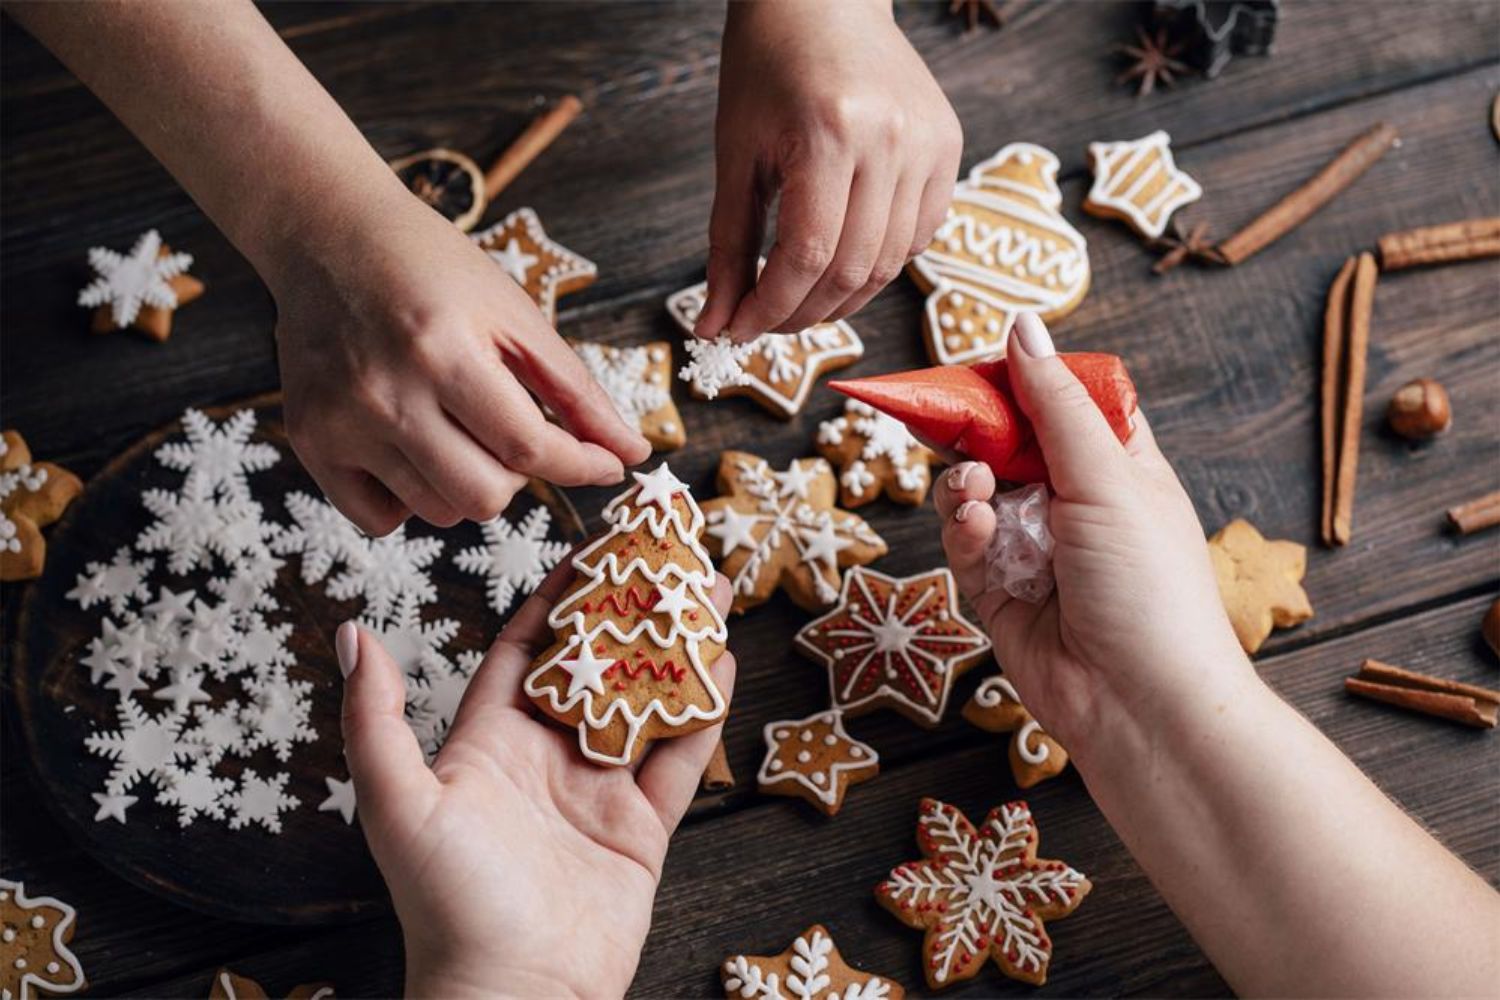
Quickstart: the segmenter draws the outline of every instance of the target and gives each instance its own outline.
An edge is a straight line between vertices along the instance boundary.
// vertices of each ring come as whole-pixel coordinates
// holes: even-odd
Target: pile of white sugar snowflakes
[[[408,537],[402,528],[383,538],[367,538],[324,500],[295,491],[280,497],[291,523],[269,521],[251,480],[282,458],[276,445],[254,440],[255,412],[242,409],[218,425],[200,412],[188,409],[182,420],[186,438],[161,445],[154,455],[160,465],[183,474],[178,489],[149,489],[140,498],[153,520],[109,561],[89,563],[67,597],[101,613],[98,632],[78,660],[94,686],[115,699],[116,726],[97,729],[84,740],[88,750],[111,763],[103,788],[93,792],[97,820],[127,821],[127,811],[147,794],[174,810],[183,827],[207,817],[237,830],[254,826],[279,834],[284,814],[302,804],[288,791],[289,767],[302,745],[338,734],[317,732],[312,719],[313,683],[338,683],[335,670],[313,680],[294,680],[289,642],[295,626],[275,595],[277,580],[295,557],[303,584],[321,584],[329,598],[362,601],[359,623],[379,637],[408,678],[407,718],[430,759],[441,746],[481,652],[447,650],[460,627],[455,620],[422,615],[439,596],[430,571],[445,545],[438,537]],[[483,544],[454,554],[459,569],[486,577],[489,602],[499,614],[536,585],[569,549],[565,542],[549,539],[550,512],[539,505],[516,525],[500,517],[482,526]],[[328,795],[317,808],[354,820],[353,784],[340,774],[324,776]]]

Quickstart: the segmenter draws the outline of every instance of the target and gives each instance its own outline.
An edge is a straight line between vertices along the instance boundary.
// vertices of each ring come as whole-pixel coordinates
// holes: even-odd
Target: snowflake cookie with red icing
[[[827,710],[800,720],[783,720],[767,724],[762,731],[768,750],[756,778],[761,792],[802,798],[827,815],[835,815],[841,808],[849,786],[873,779],[879,771],[879,756],[872,747],[850,736],[844,729],[840,712]]]
[[[795,641],[799,650],[828,668],[833,707],[853,717],[887,706],[926,727],[939,724],[955,679],[990,655],[988,638],[961,614],[953,575],[945,567],[907,578],[896,578],[858,566],[847,573],[835,608],[798,631]]]
[[[0,995],[7,1000],[28,1000],[41,994],[64,995],[77,992],[85,986],[85,977],[79,961],[68,946],[75,931],[76,910],[53,897],[29,897],[22,883],[0,878]]]
[[[598,764],[625,765],[635,759],[652,739],[689,734],[721,720],[727,701],[708,671],[724,651],[728,628],[711,599],[716,571],[701,542],[706,520],[687,488],[664,463],[649,473],[633,473],[635,484],[608,504],[602,515],[610,528],[571,559],[578,576],[552,609],[548,620],[557,641],[535,660],[523,688],[545,714],[578,730],[581,751]]]
[[[845,962],[827,929],[822,924],[814,924],[797,937],[782,954],[771,956],[735,955],[725,960],[720,971],[726,998],[745,1000],[902,1000],[905,994],[903,987],[891,980],[856,969]]]
[[[932,799],[921,800],[917,837],[923,859],[900,864],[876,888],[877,902],[908,926],[924,930],[924,968],[928,986],[934,990],[974,978],[990,956],[1008,977],[1036,985],[1045,983],[1053,946],[1043,921],[1069,916],[1092,888],[1086,876],[1060,861],[1038,859],[1039,832],[1026,802],[1016,801],[992,810],[978,831],[957,808]]]
[[[917,441],[903,423],[858,400],[848,399],[842,415],[819,424],[816,442],[819,453],[839,467],[840,499],[843,506],[853,508],[866,505],[883,493],[895,502],[918,507],[924,500],[931,482],[930,466],[936,456]]]

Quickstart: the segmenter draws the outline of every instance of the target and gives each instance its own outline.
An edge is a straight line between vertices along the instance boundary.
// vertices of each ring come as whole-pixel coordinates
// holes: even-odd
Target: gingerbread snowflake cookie
[[[1014,687],[1007,677],[997,675],[982,682],[962,711],[964,718],[972,724],[989,732],[1012,734],[1009,747],[1010,766],[1019,788],[1026,789],[1061,772],[1067,765],[1068,755],[1061,745],[1044,731],[1021,702]]]
[[[1176,166],[1170,147],[1170,135],[1159,130],[1143,138],[1132,141],[1090,143],[1088,150],[1089,162],[1094,174],[1093,184],[1083,204],[1084,209],[1093,215],[1122,220],[1145,239],[1158,239],[1163,235],[1174,212],[1201,197],[1202,189],[1195,180]]]
[[[772,956],[736,955],[725,960],[720,971],[726,998],[744,1000],[902,1000],[906,992],[897,982],[852,968],[844,961],[826,928],[819,923],[805,930],[782,954]]]
[[[1255,527],[1243,519],[1235,519],[1208,540],[1209,553],[1224,606],[1237,637],[1247,654],[1257,652],[1273,629],[1290,627],[1312,618],[1313,608],[1301,584],[1306,568],[1306,548],[1296,542],[1265,539]]]
[[[872,747],[850,736],[844,729],[840,711],[827,710],[800,720],[784,720],[767,724],[763,732],[768,751],[757,775],[758,788],[764,793],[802,798],[829,816],[838,814],[849,786],[874,778],[880,769],[878,756]]]
[[[1012,802],[992,810],[978,831],[957,808],[932,799],[921,802],[917,836],[923,859],[898,865],[876,889],[877,902],[908,926],[924,930],[924,969],[929,988],[937,989],[974,978],[991,956],[1006,976],[1036,985],[1045,983],[1053,947],[1044,922],[1070,915],[1092,887],[1085,876],[1062,862],[1037,859],[1039,832],[1026,802]]]
[[[626,424],[637,429],[657,451],[676,450],[687,442],[681,416],[671,396],[672,362],[670,343],[659,341],[631,347],[620,347],[569,340],[570,344],[583,362],[589,373],[605,391]]]
[[[839,467],[840,501],[847,508],[864,506],[883,493],[895,502],[916,506],[923,502],[931,482],[930,464],[935,460],[934,454],[915,439],[903,423],[858,400],[846,401],[845,414],[819,424],[816,441],[818,452]]]
[[[41,575],[45,563],[46,543],[40,529],[57,521],[70,503],[82,490],[82,482],[68,470],[49,462],[33,462],[29,449],[19,432],[8,430],[0,434],[0,580],[11,581],[33,579]]]
[[[85,987],[85,977],[79,961],[68,946],[75,931],[76,910],[53,897],[29,897],[22,883],[0,878],[0,995],[7,1000],[25,1000],[42,995],[63,995],[75,993]]]
[[[549,238],[534,211],[529,208],[521,208],[512,212],[497,224],[471,236],[472,240],[492,258],[533,300],[549,323],[555,325],[558,298],[591,285],[598,275],[595,264]]]
[[[153,229],[140,236],[129,253],[125,255],[103,247],[90,248],[88,258],[96,278],[78,295],[78,306],[95,308],[91,327],[96,334],[132,327],[160,342],[170,338],[174,311],[199,297],[204,289],[204,283],[186,273],[192,264],[192,255],[174,252],[162,242],[160,234]]]
[[[923,726],[935,726],[940,722],[955,679],[990,655],[990,641],[960,613],[955,582],[949,569],[939,569],[906,578],[896,578],[858,566],[847,573],[836,605],[826,614],[803,627],[794,638],[797,648],[828,669],[832,706],[853,717],[888,706]]]
[[[634,473],[635,485],[609,503],[602,514],[609,531],[572,557],[577,578],[554,607],[548,619],[557,639],[535,662],[523,688],[544,713],[578,729],[581,752],[596,764],[623,765],[635,759],[652,739],[689,734],[723,718],[727,703],[708,671],[725,649],[727,626],[710,599],[716,571],[700,541],[706,521],[687,488],[664,463],[650,473]]]
[[[842,567],[867,564],[887,552],[886,544],[860,517],[835,507],[837,485],[830,465],[823,459],[796,459],[783,471],[773,471],[765,460],[747,452],[727,451],[721,457],[717,483],[721,496],[704,503],[708,535],[716,546],[723,572],[730,578],[733,594],[733,610],[741,612],[764,602],[781,586],[795,603],[808,610],[822,610],[838,599]]]

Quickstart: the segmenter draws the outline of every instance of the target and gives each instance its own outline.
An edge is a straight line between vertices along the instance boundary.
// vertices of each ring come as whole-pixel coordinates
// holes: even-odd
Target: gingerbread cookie
[[[848,399],[843,415],[819,424],[816,443],[819,452],[839,467],[840,499],[843,506],[853,508],[869,503],[883,492],[893,501],[914,506],[923,503],[931,481],[930,465],[937,457],[913,437],[905,424],[858,400]]]
[[[966,180],[958,184],[947,215],[928,248],[910,262],[908,272],[927,295],[923,321],[929,354],[937,365],[961,364],[1003,355],[1010,328],[1021,311],[1035,311],[1048,323],[1069,314],[1082,301],[1091,280],[1085,240],[1060,213],[1061,195],[1056,182],[1059,162],[1050,150],[1028,143],[1011,143],[972,169]]]
[[[682,419],[671,397],[672,363],[670,344],[664,340],[633,347],[620,347],[568,340],[590,374],[606,392],[627,425],[637,428],[656,451],[670,451],[681,447],[687,442]]]
[[[40,576],[45,562],[46,545],[41,529],[57,521],[68,505],[82,490],[82,482],[69,471],[49,462],[33,463],[29,449],[19,432],[8,430],[0,434],[0,582],[33,579]]]
[[[721,968],[721,977],[726,998],[745,1000],[904,1000],[904,990],[897,982],[852,968],[844,961],[826,928],[819,923],[805,930],[782,954],[771,956],[735,955],[726,960]]]
[[[670,315],[689,336],[685,345],[691,360],[679,373],[697,398],[747,396],[781,419],[791,419],[801,409],[818,377],[852,364],[863,355],[863,343],[848,323],[842,320],[817,324],[795,334],[766,333],[747,344],[732,344],[725,336],[709,342],[690,336],[706,300],[706,283],[701,283],[673,294],[666,302]]]
[[[78,294],[78,306],[95,308],[90,328],[97,334],[133,326],[159,342],[170,338],[174,311],[199,297],[205,288],[202,282],[186,273],[192,262],[191,254],[173,252],[162,241],[158,232],[153,229],[140,236],[127,256],[100,246],[89,249],[89,262],[97,277]]]
[[[1312,618],[1314,610],[1301,584],[1306,568],[1306,548],[1298,543],[1265,539],[1253,525],[1242,519],[1235,519],[1208,540],[1209,551],[1224,606],[1237,637],[1247,654],[1257,652],[1273,629],[1290,627]]]
[[[837,486],[830,465],[823,459],[795,459],[783,472],[772,471],[765,460],[746,452],[728,451],[721,456],[717,482],[721,496],[704,503],[708,535],[715,541],[723,572],[729,577],[733,592],[733,610],[741,612],[764,602],[781,586],[795,603],[808,610],[822,610],[838,598],[842,567],[865,564],[887,553],[886,543],[860,517],[834,507]]]
[[[42,995],[63,995],[77,992],[85,986],[85,977],[79,961],[68,946],[75,931],[76,910],[53,897],[28,897],[22,883],[0,878],[0,995],[7,1000],[25,1000]]]
[[[1175,165],[1168,133],[1159,130],[1143,138],[1133,141],[1091,143],[1087,152],[1095,180],[1082,206],[1092,215],[1123,220],[1145,239],[1160,239],[1173,213],[1179,208],[1200,198],[1203,190],[1194,179]]]
[[[803,798],[829,816],[838,814],[849,786],[869,780],[879,772],[878,756],[872,747],[849,736],[843,726],[841,712],[828,710],[800,720],[785,720],[767,724],[763,732],[768,751],[756,778],[761,792]]]
[[[557,298],[591,285],[598,275],[595,264],[548,238],[534,210],[520,207],[498,223],[479,233],[471,234],[471,239],[504,269],[506,273],[522,287],[539,308],[549,324],[556,324]]]
[[[887,706],[923,726],[939,724],[955,679],[988,656],[991,642],[960,613],[955,582],[948,568],[899,579],[858,566],[846,575],[835,608],[802,628],[794,640],[800,650],[828,669],[832,707],[855,717]]]
[[[963,710],[963,717],[975,726],[992,733],[1013,733],[1009,749],[1009,757],[1012,773],[1019,787],[1026,789],[1061,772],[1067,766],[1068,756],[1065,750],[1045,732],[1021,703],[1013,685],[1007,678],[998,675],[983,681]]]
[[[236,974],[225,968],[219,968],[210,987],[209,1000],[269,1000],[269,995],[259,983],[252,979]],[[326,983],[296,985],[288,994],[287,1000],[333,1000],[335,993],[333,987]]]
[[[635,759],[652,739],[689,734],[723,719],[727,703],[708,671],[724,650],[728,629],[711,599],[716,571],[701,543],[705,517],[686,487],[664,463],[650,473],[632,473],[636,484],[609,503],[602,514],[609,531],[572,557],[577,577],[554,607],[548,619],[557,641],[535,661],[523,688],[545,714],[578,730],[580,747],[586,757],[598,764],[623,765]]]
[[[917,838],[924,859],[899,865],[876,889],[877,902],[908,926],[924,930],[924,968],[928,986],[934,990],[974,978],[990,956],[1008,977],[1036,985],[1045,983],[1053,946],[1043,921],[1069,916],[1092,887],[1085,876],[1062,862],[1037,859],[1039,832],[1026,802],[1016,801],[992,810],[979,831],[956,808],[932,799],[922,799]]]

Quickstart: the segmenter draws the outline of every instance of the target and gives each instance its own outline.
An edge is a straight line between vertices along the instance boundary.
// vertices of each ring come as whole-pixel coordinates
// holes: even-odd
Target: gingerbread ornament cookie
[[[529,295],[550,324],[556,325],[557,298],[591,285],[597,277],[596,265],[548,237],[535,212],[529,208],[519,208],[498,223],[469,237],[482,249]]]
[[[7,1000],[26,1000],[44,995],[63,995],[75,993],[85,987],[85,977],[79,961],[68,946],[75,931],[76,910],[53,897],[29,897],[22,883],[0,878],[0,995]]]
[[[1026,789],[1061,772],[1067,766],[1068,754],[1058,743],[1046,733],[1021,703],[1013,685],[1006,677],[997,675],[982,682],[962,711],[964,718],[972,724],[989,732],[1013,734],[1009,748],[1009,759],[1012,772],[1019,787]]]
[[[1306,569],[1306,548],[1295,542],[1265,539],[1253,525],[1242,519],[1234,519],[1208,540],[1209,552],[1224,606],[1236,635],[1245,651],[1253,654],[1261,647],[1273,629],[1290,627],[1312,618],[1313,610],[1306,592],[1301,585]]]
[[[929,354],[936,365],[954,365],[1003,355],[1009,331],[1020,311],[1035,311],[1048,323],[1067,315],[1083,300],[1091,278],[1084,237],[1060,214],[1061,194],[1056,182],[1059,163],[1053,152],[1031,143],[1012,143],[976,166],[956,188],[947,216],[936,232],[930,246],[908,264],[908,272],[928,296],[923,316]]]
[[[205,288],[202,282],[186,273],[193,260],[190,254],[173,252],[162,241],[159,233],[153,229],[140,236],[127,256],[101,246],[90,248],[88,258],[97,277],[78,295],[78,305],[95,308],[90,329],[97,334],[132,327],[160,342],[170,338],[174,311],[199,297]]]
[[[82,491],[82,483],[74,474],[50,462],[33,462],[29,449],[19,432],[8,430],[0,434],[0,582],[33,579],[41,575],[45,562],[46,544],[41,529],[57,521],[67,507]]]
[[[955,581],[947,568],[898,579],[860,566],[846,574],[842,590],[834,609],[800,629],[794,642],[801,651],[828,669],[832,707],[855,717],[887,706],[925,727],[939,724],[955,680],[990,654],[990,640],[960,613]]]
[[[843,506],[853,508],[865,505],[883,493],[893,501],[918,507],[924,500],[931,482],[930,465],[937,457],[913,437],[905,424],[856,399],[848,399],[843,415],[820,423],[816,440],[818,452],[839,467],[840,499]]]
[[[577,727],[581,752],[594,763],[622,766],[636,759],[650,740],[690,733],[723,719],[727,702],[708,671],[725,649],[726,624],[711,600],[716,571],[700,541],[705,517],[685,486],[664,463],[650,473],[632,473],[636,484],[608,504],[603,513],[609,531],[572,557],[577,578],[548,615],[557,641],[535,661],[523,688],[543,712],[562,723]]]
[[[905,990],[894,981],[853,968],[844,961],[826,928],[815,923],[805,931],[781,954],[772,956],[736,955],[725,960],[720,971],[726,998],[745,1000],[904,1000]]]
[[[993,809],[978,831],[957,808],[932,799],[921,800],[917,837],[923,858],[897,866],[876,889],[877,902],[908,926],[924,930],[924,968],[928,986],[934,990],[974,978],[990,957],[1009,978],[1039,986],[1045,983],[1053,948],[1044,922],[1069,916],[1092,887],[1085,876],[1062,862],[1037,859],[1039,831],[1026,803],[1019,800]]]
[[[1088,150],[1089,159],[1094,175],[1093,184],[1083,204],[1086,211],[1099,217],[1121,219],[1145,239],[1160,239],[1174,212],[1201,197],[1202,189],[1195,180],[1176,166],[1170,147],[1170,135],[1159,130],[1143,138],[1132,141],[1090,143]]]
[[[568,340],[590,374],[606,392],[626,424],[636,428],[657,451],[676,450],[687,442],[681,416],[671,396],[672,360],[670,344],[664,341],[651,342],[640,346],[621,347]]]
[[[887,553],[886,544],[861,517],[835,508],[837,485],[830,465],[822,458],[794,460],[784,471],[773,471],[763,458],[744,452],[728,451],[722,455],[717,480],[720,496],[704,503],[708,537],[712,538],[733,591],[733,610],[740,612],[765,602],[781,586],[795,603],[807,610],[822,610],[838,599],[843,567],[866,564]]]
[[[830,817],[841,809],[848,787],[871,779],[879,772],[878,756],[872,747],[849,736],[844,728],[840,711],[827,710],[800,720],[784,720],[767,724],[762,731],[768,750],[757,776],[758,787],[765,793],[802,798]]]

